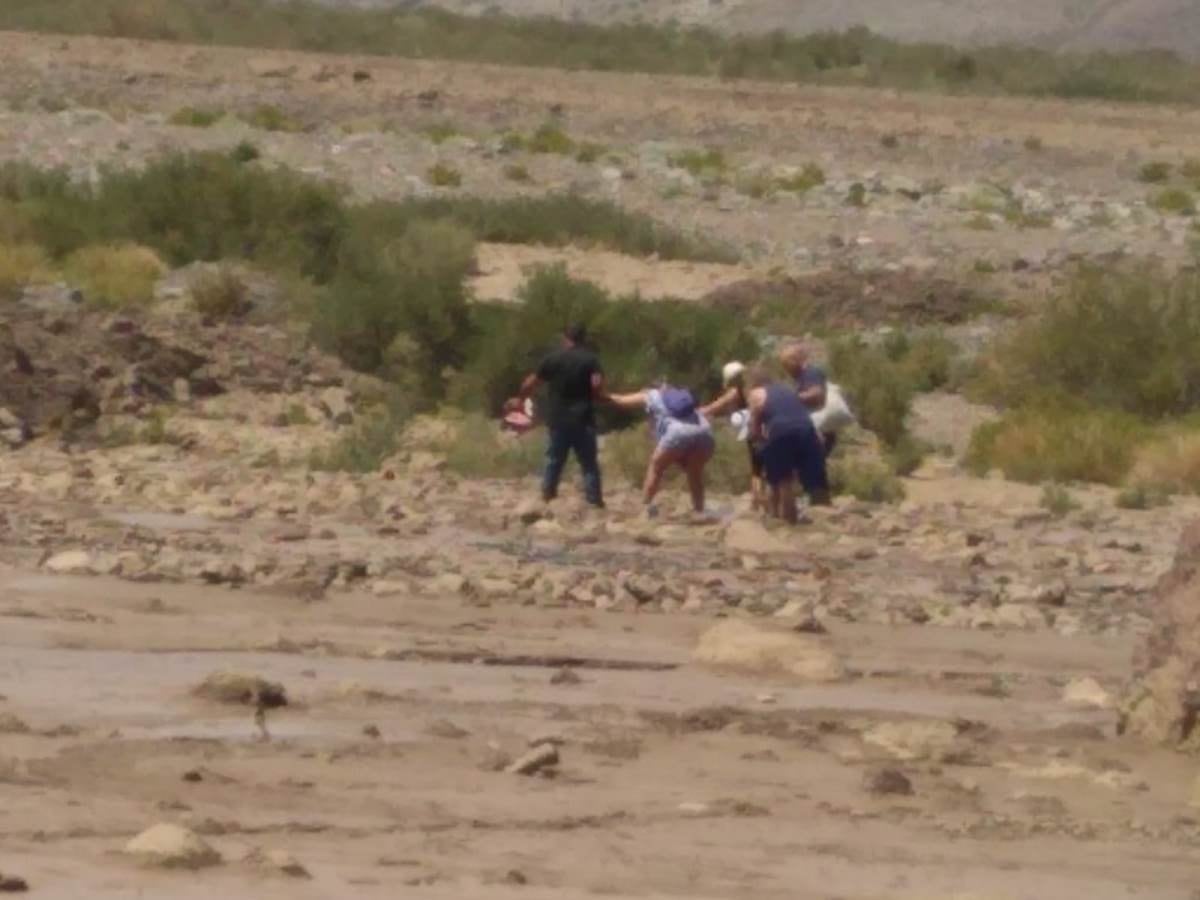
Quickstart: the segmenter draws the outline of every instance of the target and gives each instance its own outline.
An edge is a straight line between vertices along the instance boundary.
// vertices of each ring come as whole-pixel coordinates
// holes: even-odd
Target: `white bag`
[[[748,410],[742,410],[732,414],[730,418],[730,424],[737,432],[737,440],[745,442],[748,438],[749,420],[750,416]]]
[[[840,388],[835,383],[827,383],[826,388],[826,401],[823,408],[812,414],[812,420],[819,431],[823,433],[835,433],[857,422]]]

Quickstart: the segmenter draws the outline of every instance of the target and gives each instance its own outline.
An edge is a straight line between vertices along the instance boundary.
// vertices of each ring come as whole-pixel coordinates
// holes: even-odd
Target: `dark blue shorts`
[[[792,478],[798,478],[807,493],[827,491],[828,487],[824,448],[815,429],[790,431],[770,436],[760,451],[766,480],[773,488]]]

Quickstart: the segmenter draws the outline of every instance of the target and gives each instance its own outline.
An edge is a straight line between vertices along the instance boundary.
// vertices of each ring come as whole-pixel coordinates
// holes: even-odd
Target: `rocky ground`
[[[1035,488],[966,477],[947,459],[919,470],[898,507],[842,500],[795,531],[764,527],[737,497],[714,496],[712,518],[691,520],[674,492],[660,521],[642,521],[634,491],[612,479],[608,512],[587,512],[570,490],[553,510],[531,503],[531,483],[460,480],[415,432],[396,456],[365,476],[310,470],[308,459],[361,424],[380,385],[353,375],[268,316],[214,325],[188,311],[179,272],[161,283],[154,314],[135,318],[87,311],[64,290],[33,291],[5,307],[0,346],[0,826],[0,888],[48,897],[275,896],[826,898],[1195,898],[1200,831],[1195,760],[1118,734],[1118,708],[1141,635],[1171,643],[1149,600],[1198,504],[1186,499],[1149,512],[1118,509],[1107,490],[1079,491],[1080,509],[1052,516]],[[539,185],[612,182],[631,205],[692,220],[750,252],[728,278],[826,278],[829,309],[886,307],[919,268],[902,259],[938,251],[925,276],[955,284],[965,240],[987,233],[1000,260],[1020,255],[1031,268],[1004,277],[1006,289],[1039,282],[1033,253],[1104,252],[1109,238],[1176,253],[1130,174],[1143,154],[1185,154],[1189,113],[904,97],[665,81],[654,120],[631,116],[640,80],[307,57],[267,64],[252,53],[6,37],[0,64],[22,105],[4,119],[0,153],[76,168],[180,146],[221,146],[252,136],[271,157],[348,178],[362,194],[429,190],[418,173],[445,154],[489,191],[503,162],[481,138],[435,145],[419,133],[433,114],[496,131],[540,121],[551,101],[565,103],[571,130],[625,147],[632,180],[562,158],[528,157]],[[1016,135],[1044,134],[1039,165],[1064,193],[1111,190],[1102,201],[1138,210],[1122,227],[972,230],[942,201],[875,195],[865,210],[845,209],[832,193],[762,202],[725,191],[730,209],[688,192],[668,202],[659,187],[679,175],[646,161],[653,142],[743,141],[740,153],[829,159],[848,172],[889,157],[877,140],[907,117],[921,129],[888,174],[976,181],[1030,154]],[[234,108],[262,97],[323,123],[313,134],[258,133],[236,123],[194,130],[162,124],[173,109],[202,100]],[[921,401],[918,429],[951,446],[976,410],[936,396]],[[699,298],[726,282],[709,271],[612,260]],[[895,265],[855,292],[835,273],[806,271],[812,262]],[[402,118],[402,132],[342,133],[341,121],[364,115]],[[896,243],[828,242],[830,230],[896,229]],[[32,111],[40,95],[74,99],[61,112]],[[489,248],[496,269],[517,283],[504,248]],[[985,123],[998,143],[954,138]],[[775,128],[806,116],[826,122],[820,129]],[[581,267],[603,260],[574,248],[563,253]],[[417,95],[437,89],[438,110],[423,109]],[[1178,622],[1194,607],[1170,594]],[[276,301],[266,288],[253,296],[260,310]],[[753,284],[722,295],[746,303]],[[822,255],[794,263],[809,241]]]

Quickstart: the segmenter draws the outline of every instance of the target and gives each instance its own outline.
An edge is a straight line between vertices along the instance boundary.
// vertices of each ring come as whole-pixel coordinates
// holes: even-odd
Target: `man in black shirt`
[[[569,454],[573,451],[583,471],[586,499],[594,507],[604,507],[595,419],[595,403],[605,388],[603,371],[597,355],[585,347],[586,333],[584,326],[578,324],[570,326],[563,335],[561,348],[548,355],[535,372],[527,376],[522,384],[519,396],[523,401],[542,385],[547,387],[547,414],[548,442],[542,486],[543,499],[549,501],[556,497],[560,479]]]

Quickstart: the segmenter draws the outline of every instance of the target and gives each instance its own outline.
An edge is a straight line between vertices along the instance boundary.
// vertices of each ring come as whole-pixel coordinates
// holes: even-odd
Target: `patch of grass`
[[[794,36],[776,32],[764,34],[723,34],[711,29],[637,23],[593,25],[547,17],[459,15],[433,8],[333,8],[315,2],[263,3],[259,0],[224,0],[212,3],[178,0],[6,0],[0,7],[0,28],[341,53],[390,55],[427,59],[450,59],[573,70],[583,69],[776,80],[791,83],[836,84],[993,95],[1000,94],[1195,104],[1196,65],[1173,54],[1153,51],[1129,52],[1064,53],[1013,46],[989,46],[967,51],[943,44],[895,42],[861,27]]]
[[[199,128],[207,128],[213,126],[224,117],[224,111],[217,109],[202,108],[186,106],[173,113],[169,120],[171,125]]]
[[[849,188],[845,200],[845,205],[855,208],[862,208],[866,206],[867,202],[867,192],[865,186],[859,182],[854,182]]]
[[[1169,430],[1139,448],[1130,477],[1131,483],[1147,490],[1154,490],[1169,494],[1200,494],[1200,431],[1191,428]]]
[[[0,300],[17,297],[25,287],[50,279],[53,265],[46,253],[38,244],[26,243],[8,244],[0,242]]]
[[[804,165],[798,173],[781,176],[775,179],[775,187],[781,191],[795,193],[804,193],[824,184],[826,180],[825,173],[819,165],[810,162]]]
[[[428,139],[436,145],[440,145],[452,139],[461,135],[461,130],[453,123],[446,121],[434,123],[425,128],[423,132]]]
[[[442,450],[449,471],[466,478],[514,479],[532,476],[541,470],[544,457],[544,443],[536,433],[519,437],[503,434],[496,420],[477,413],[464,415],[455,423],[454,436]]]
[[[126,309],[148,305],[153,298],[155,284],[166,273],[167,268],[155,251],[147,247],[135,244],[126,243],[84,247],[69,256],[64,263],[64,272],[71,283],[82,290],[86,303],[113,309]]]
[[[905,498],[904,485],[888,467],[879,462],[862,458],[838,459],[830,459],[829,472],[831,487],[835,493],[848,495],[865,502],[876,503],[898,503]]]
[[[309,468],[318,471],[365,473],[377,471],[382,463],[397,451],[400,434],[407,417],[396,405],[382,404],[365,410],[358,416],[354,425],[344,430],[335,442],[327,447],[311,451],[308,461]]]
[[[591,142],[583,142],[578,145],[575,154],[575,160],[581,164],[593,164],[606,155],[607,149],[602,145]]]
[[[880,144],[884,149],[893,150],[898,148],[900,144],[900,140],[897,135],[889,133],[880,137]]]
[[[1180,167],[1180,174],[1187,179],[1200,181],[1200,158],[1188,158]]]
[[[966,224],[966,228],[979,231],[990,231],[995,230],[995,224],[985,213],[976,213]]]
[[[236,162],[244,164],[258,160],[261,156],[261,152],[254,144],[247,141],[240,141],[230,152],[230,158]]]
[[[1120,490],[1114,500],[1115,506],[1121,509],[1134,510],[1147,510],[1161,507],[1169,504],[1170,500],[1169,492],[1158,487],[1139,482],[1135,482]]]
[[[248,113],[243,113],[240,117],[245,123],[254,128],[266,131],[290,133],[298,133],[305,130],[304,125],[277,106],[264,104],[256,107]]]
[[[545,154],[570,155],[575,152],[576,144],[560,126],[550,121],[540,126],[529,138],[526,144],[526,149],[532,153]]]
[[[504,167],[503,172],[506,179],[517,183],[527,184],[532,182],[532,178],[528,170],[524,165],[516,164],[509,164]]]
[[[981,475],[996,468],[1010,479],[1030,483],[1080,481],[1120,485],[1129,470],[1138,446],[1145,438],[1145,426],[1134,417],[1124,413],[1047,406],[1014,411],[975,430],[964,462],[970,470]]]
[[[212,269],[205,269],[195,274],[191,279],[189,286],[193,308],[202,316],[213,319],[228,319],[242,314],[249,308],[248,290],[244,281],[236,269],[228,265],[222,265]]]
[[[1150,205],[1155,209],[1164,213],[1185,216],[1195,215],[1197,210],[1194,196],[1189,191],[1182,188],[1167,188],[1155,194],[1150,200]]]
[[[703,179],[715,176],[722,176],[728,170],[728,163],[722,150],[714,147],[704,149],[689,149],[668,156],[668,163],[671,167],[685,170],[695,177]]]
[[[706,467],[705,478],[707,492],[739,496],[750,491],[750,471],[745,443],[738,441],[735,432],[723,422],[713,422],[714,434],[717,445],[716,452]],[[647,464],[654,448],[654,439],[647,426],[640,422],[628,428],[606,435],[603,442],[602,461],[604,468],[635,488],[640,488],[644,480]],[[669,480],[683,485],[682,475],[676,470],[667,475]]]
[[[293,402],[288,407],[284,415],[284,419],[289,427],[299,427],[314,425],[313,420],[304,404],[297,402]]]
[[[1049,483],[1044,486],[1039,499],[1039,506],[1058,519],[1064,517],[1080,508],[1080,504],[1066,487],[1056,483]]]
[[[1039,153],[1045,149],[1043,140],[1036,136],[1028,136],[1023,143],[1024,148],[1028,151],[1034,153]]]
[[[1170,178],[1172,173],[1172,166],[1168,163],[1160,161],[1154,161],[1143,164],[1138,171],[1138,180],[1144,183],[1151,184],[1159,184],[1167,182]]]
[[[988,275],[996,273],[997,268],[994,262],[984,258],[977,258],[973,264],[973,271],[979,274]]]
[[[430,167],[426,173],[426,179],[432,186],[447,188],[456,188],[462,186],[462,173],[456,168],[448,164],[439,162]]]

